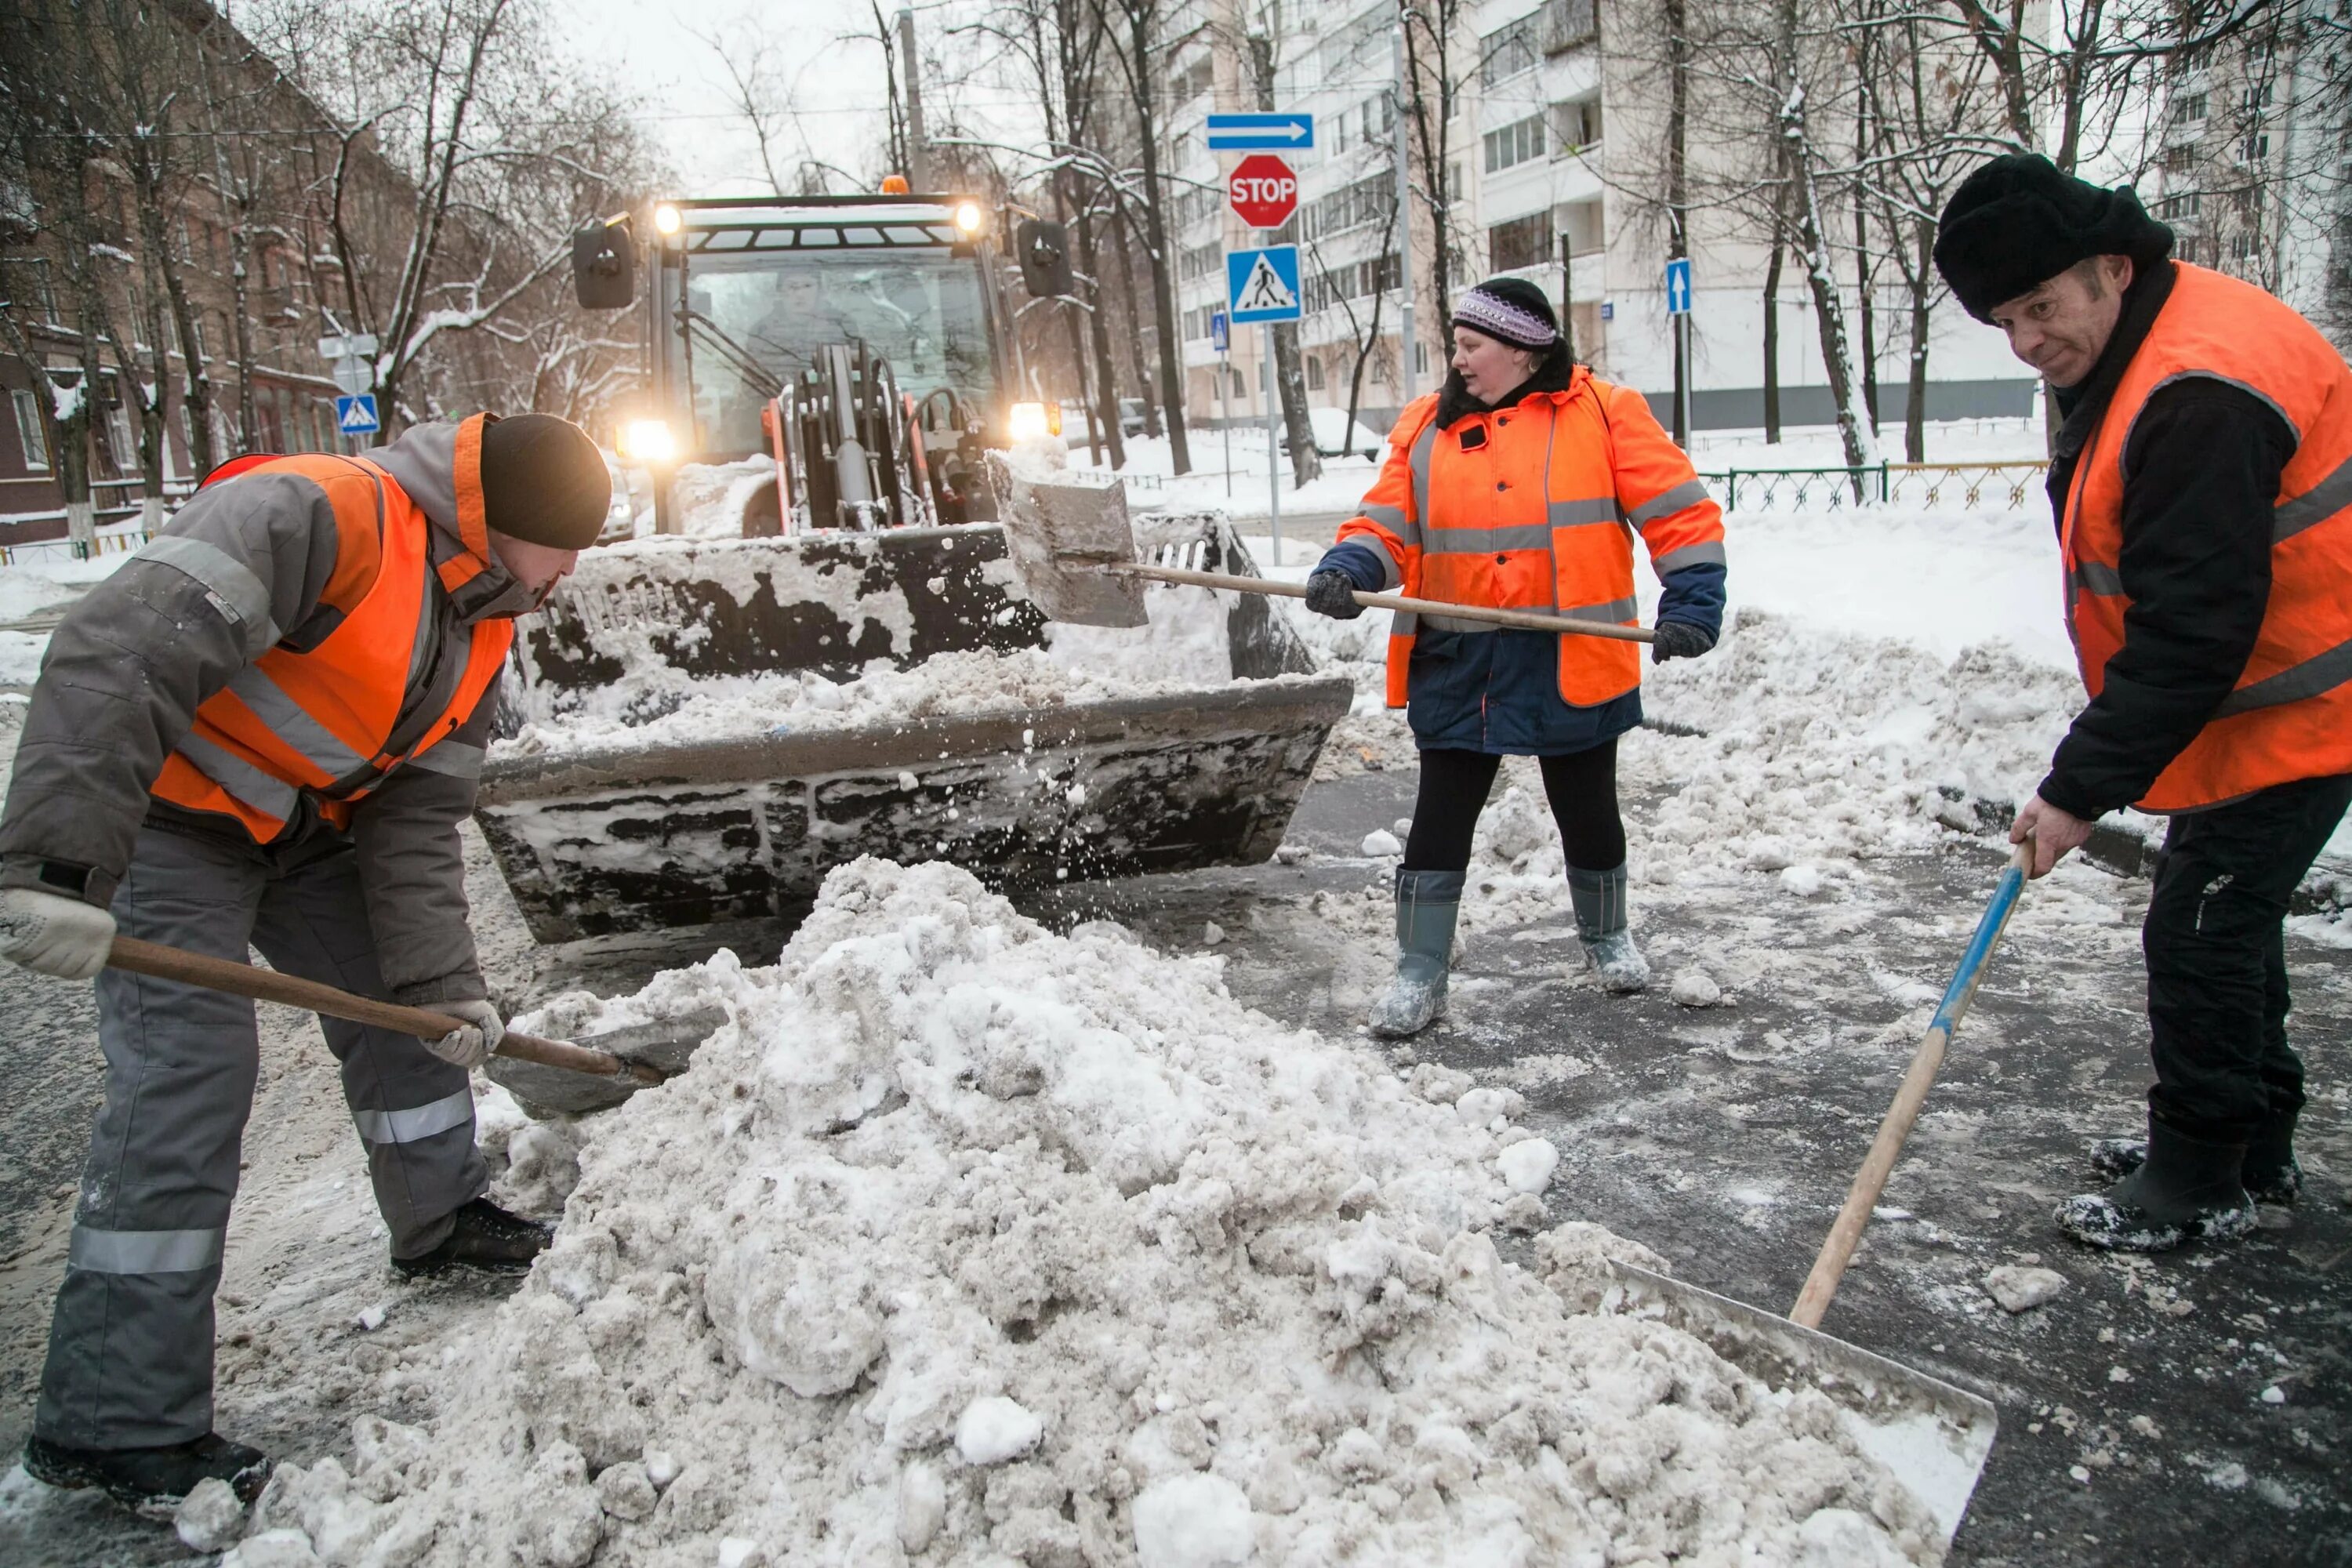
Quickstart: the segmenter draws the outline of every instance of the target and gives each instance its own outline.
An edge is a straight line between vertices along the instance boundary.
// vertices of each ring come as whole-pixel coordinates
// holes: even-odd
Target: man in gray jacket
[[[250,1002],[103,967],[116,932],[231,960],[256,947],[278,971],[447,1014],[466,1026],[434,1042],[324,1018],[400,1274],[527,1268],[549,1233],[487,1202],[468,1077],[502,1035],[468,931],[458,825],[470,813],[513,619],[541,604],[604,524],[609,471],[584,432],[549,416],[416,426],[363,460],[324,455],[245,460],[206,484],[148,547],[78,605],[55,632],[28,710],[0,830],[0,956],[68,980],[95,979],[107,1084],[80,1191],[26,1466],[38,1479],[144,1503],[174,1499],[213,1476],[251,1499],[268,1469],[263,1454],[212,1432],[213,1299],[259,1059]]]

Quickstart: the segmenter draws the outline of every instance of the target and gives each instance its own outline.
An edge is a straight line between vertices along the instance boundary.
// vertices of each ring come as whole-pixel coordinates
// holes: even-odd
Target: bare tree
[[[1096,17],[1109,35],[1110,52],[1118,63],[1139,143],[1144,233],[1151,279],[1162,409],[1167,420],[1173,473],[1181,475],[1192,471],[1181,385],[1182,368],[1160,164],[1160,123],[1157,103],[1160,63],[1171,40],[1167,36],[1173,6],[1169,0],[1093,0]]]

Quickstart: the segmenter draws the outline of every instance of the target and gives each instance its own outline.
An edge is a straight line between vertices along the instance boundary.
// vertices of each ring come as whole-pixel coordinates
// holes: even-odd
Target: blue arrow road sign
[[[1225,258],[1231,320],[1234,325],[1297,321],[1301,316],[1299,257],[1297,246],[1228,251]]]
[[[1206,117],[1207,145],[1211,151],[1278,150],[1307,150],[1314,145],[1314,122],[1311,113],[1212,113]]]
[[[1664,286],[1669,316],[1690,314],[1692,310],[1690,262],[1687,258],[1669,259],[1665,264]]]
[[[339,432],[347,435],[362,435],[376,433],[380,428],[376,399],[373,394],[339,396],[335,401]]]
[[[1213,349],[1220,353],[1227,352],[1230,344],[1229,319],[1223,310],[1212,310],[1210,319],[1211,335]]]

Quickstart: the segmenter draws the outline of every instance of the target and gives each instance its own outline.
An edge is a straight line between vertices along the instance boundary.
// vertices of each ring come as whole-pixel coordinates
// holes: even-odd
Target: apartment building
[[[1423,210],[1413,223],[1414,339],[1404,372],[1394,201],[1395,0],[1298,0],[1271,10],[1232,0],[1203,0],[1187,42],[1171,56],[1169,149],[1188,404],[1195,423],[1264,421],[1263,332],[1244,329],[1222,361],[1210,343],[1210,315],[1223,303],[1223,252],[1227,247],[1294,241],[1301,246],[1305,305],[1300,352],[1311,405],[1345,408],[1360,356],[1360,420],[1381,432],[1411,392],[1431,391],[1444,373],[1444,329],[1433,291],[1435,233]],[[1649,395],[1664,416],[1672,398],[1674,366],[1663,279],[1667,237],[1655,216],[1664,111],[1648,8],[1592,0],[1481,0],[1465,6],[1448,55],[1456,110],[1442,134],[1454,288],[1502,273],[1534,280],[1562,310],[1580,358]],[[1696,212],[1690,226],[1694,279],[1693,416],[1697,429],[1761,426],[1768,245],[1725,214]],[[1301,176],[1301,213],[1281,232],[1245,230],[1223,207],[1220,156],[1207,152],[1201,126],[1209,111],[1258,109],[1245,27],[1272,15],[1276,106],[1315,114],[1317,146],[1290,159]],[[2031,412],[2036,386],[1994,335],[1946,301],[1932,314],[1928,418]],[[1803,272],[1787,265],[1778,291],[1780,402],[1786,425],[1829,425],[1833,416]],[[1900,426],[1906,395],[1907,298],[1885,268],[1873,286],[1882,423]],[[1849,317],[1859,312],[1852,260],[1844,285]],[[1416,143],[1414,178],[1423,186],[1423,153]]]
[[[2168,78],[2155,132],[2153,211],[2175,230],[2180,257],[2256,283],[2279,296],[2330,334],[2339,348],[2352,351],[2352,55],[2347,55],[2340,0],[2331,19],[2329,0],[2289,0],[2263,26],[2177,66]]]

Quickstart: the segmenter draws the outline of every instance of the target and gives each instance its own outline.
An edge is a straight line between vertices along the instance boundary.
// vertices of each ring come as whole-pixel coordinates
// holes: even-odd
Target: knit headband
[[[1453,315],[1454,325],[1468,327],[1507,344],[1528,350],[1548,349],[1559,340],[1556,327],[1527,310],[1483,288],[1472,288],[1458,298]]]

